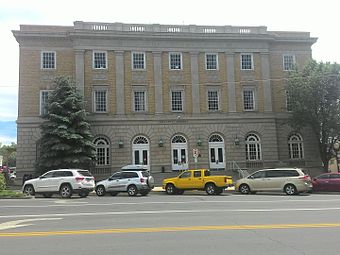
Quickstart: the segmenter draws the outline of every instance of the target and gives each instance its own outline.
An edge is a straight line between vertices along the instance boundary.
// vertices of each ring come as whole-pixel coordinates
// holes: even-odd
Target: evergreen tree
[[[89,169],[93,164],[95,157],[95,147],[92,141],[93,137],[90,130],[90,126],[86,119],[87,114],[84,108],[82,97],[77,93],[75,85],[70,78],[62,76],[56,78],[54,84],[54,90],[49,94],[48,99],[47,114],[43,117],[45,120],[41,125],[42,136],[40,142],[40,157],[37,163],[37,169],[40,174],[52,169],[67,168],[78,168]]]
[[[292,113],[290,121],[291,126],[297,129],[304,127],[309,126],[318,140],[319,150],[322,162],[326,171],[328,171],[328,161],[334,156],[334,152],[333,148],[334,142],[340,138],[340,67],[337,63],[332,64],[328,63],[318,63],[312,60],[302,71],[294,70],[289,77],[287,89],[291,106]]]

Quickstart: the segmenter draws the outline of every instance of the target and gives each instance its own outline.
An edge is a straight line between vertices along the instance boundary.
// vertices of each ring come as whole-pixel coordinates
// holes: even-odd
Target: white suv
[[[107,179],[101,181],[96,184],[96,194],[99,196],[104,196],[107,192],[114,196],[121,192],[127,192],[129,196],[136,196],[139,192],[142,196],[146,196],[154,187],[154,178],[146,171],[137,171],[122,169],[122,171],[115,173]]]
[[[37,178],[28,180],[23,184],[22,191],[26,194],[32,196],[36,194],[41,194],[47,198],[52,197],[53,194],[60,194],[64,198],[70,198],[73,193],[77,193],[81,197],[86,197],[90,192],[94,190],[95,184],[94,178],[91,173],[87,170],[77,169],[61,169],[57,170],[52,170],[44,174]]]

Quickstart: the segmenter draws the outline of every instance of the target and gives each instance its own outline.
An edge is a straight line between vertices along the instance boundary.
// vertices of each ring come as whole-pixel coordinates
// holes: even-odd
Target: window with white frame
[[[283,55],[283,70],[285,71],[289,71],[293,70],[295,63],[295,57],[294,55],[290,55],[286,54],[288,55]]]
[[[243,90],[243,102],[244,110],[247,111],[251,111],[255,110],[255,96],[254,89],[247,88]]]
[[[219,109],[219,94],[217,90],[210,90],[207,92],[208,106],[208,110],[211,111],[218,111]]]
[[[93,93],[94,99],[94,112],[101,113],[101,112],[103,113],[107,112],[107,89],[103,89],[97,88],[99,89],[94,89]]]
[[[181,70],[182,68],[182,54],[180,53],[169,53],[169,66],[171,70]]]
[[[292,134],[288,139],[289,155],[290,159],[302,159],[304,158],[303,151],[303,142],[302,138],[300,134]]]
[[[134,93],[133,97],[134,111],[137,112],[145,112],[146,110],[146,91],[144,90],[134,90],[133,93]]]
[[[105,51],[97,51],[93,52],[93,68],[96,69],[106,69],[107,67],[107,55]]]
[[[132,53],[132,69],[137,70],[144,70],[145,68],[145,53],[141,53],[136,52]]]
[[[96,149],[96,165],[99,166],[105,166],[110,164],[110,145],[107,139],[102,137],[99,137],[94,140],[94,144]]]
[[[246,160],[251,161],[261,160],[261,145],[260,138],[255,134],[251,133],[247,135],[245,140],[246,152]]]
[[[171,110],[175,112],[179,112],[183,111],[183,91],[181,90],[172,90],[171,93]]]
[[[286,110],[289,112],[293,111],[292,110],[292,102],[291,97],[289,93],[289,91],[285,91],[286,93]]]
[[[55,69],[56,67],[56,52],[50,51],[46,51],[41,53],[41,68],[44,69]]]
[[[41,90],[40,93],[40,115],[43,116],[47,114],[48,112],[47,105],[48,107],[48,99],[49,93],[52,91],[48,90]]]
[[[253,55],[251,54],[241,54],[241,70],[252,70],[253,68]]]
[[[218,55],[215,53],[206,53],[206,70],[217,70],[218,68]]]

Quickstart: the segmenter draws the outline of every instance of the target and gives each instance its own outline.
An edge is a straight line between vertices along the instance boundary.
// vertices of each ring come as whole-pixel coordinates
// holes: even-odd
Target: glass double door
[[[175,170],[184,170],[188,169],[187,150],[186,146],[174,146],[172,149],[172,169]]]
[[[147,145],[136,145],[134,146],[133,147],[133,164],[138,165],[143,165],[147,166],[147,169],[150,170],[149,150],[149,146]]]
[[[216,169],[225,168],[225,160],[224,143],[209,143],[209,164],[211,169]]]

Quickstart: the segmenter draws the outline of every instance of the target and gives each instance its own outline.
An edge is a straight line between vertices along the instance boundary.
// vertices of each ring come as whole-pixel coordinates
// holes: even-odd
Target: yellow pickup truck
[[[217,195],[222,193],[224,189],[232,185],[232,176],[215,176],[211,175],[211,172],[207,169],[198,169],[196,170],[187,170],[180,173],[177,177],[164,179],[163,182],[163,189],[165,189],[166,193],[170,195],[177,194],[182,194],[186,190],[205,190],[208,195]]]

